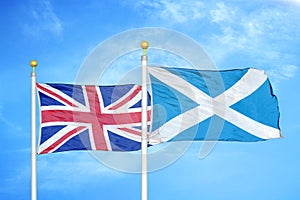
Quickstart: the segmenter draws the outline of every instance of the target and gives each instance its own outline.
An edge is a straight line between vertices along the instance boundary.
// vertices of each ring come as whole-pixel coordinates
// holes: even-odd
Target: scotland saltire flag
[[[141,86],[133,85],[105,86],[90,86],[66,84],[43,84],[37,83],[38,92],[40,103],[41,132],[40,136],[38,152],[40,154],[73,150],[93,150],[116,151],[132,151],[141,149]],[[148,107],[148,120],[150,124],[150,107]]]
[[[250,68],[248,69],[243,69],[220,71],[203,71],[191,69],[177,68],[171,68],[149,67],[152,91],[153,114],[152,123],[152,136],[149,141],[160,141],[160,142],[184,140],[205,140],[238,141],[249,142],[281,137],[279,125],[279,112],[277,99],[274,95],[269,81],[264,71]]]

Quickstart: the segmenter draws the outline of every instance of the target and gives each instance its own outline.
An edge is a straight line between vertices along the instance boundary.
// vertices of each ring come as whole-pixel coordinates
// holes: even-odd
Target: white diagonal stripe
[[[57,89],[47,84],[41,83],[39,83],[39,85],[49,90],[50,90],[59,96],[60,96],[75,105],[76,107],[73,107],[66,105],[66,103],[55,96],[49,93],[42,89],[38,88],[37,88],[39,92],[41,92],[50,97],[61,103],[67,107],[73,108],[75,109],[77,108],[82,110],[86,110],[86,107],[79,102]]]
[[[154,144],[160,142],[165,142],[171,139],[180,133],[193,126],[196,125],[210,117],[214,114],[211,109],[202,106],[198,106],[185,112],[173,118],[167,122],[162,126],[153,132],[152,133],[153,136],[150,136],[150,140],[149,142],[150,144]]]
[[[60,130],[50,138],[44,142],[45,143],[40,144],[39,149],[39,153],[43,151],[60,139],[61,139],[64,134],[65,136],[65,133],[70,131],[77,127],[76,126],[72,126],[70,125],[65,127]],[[81,131],[76,133],[77,134],[72,135],[67,138],[53,149],[49,152],[52,152],[59,148],[61,146],[67,141],[75,135],[77,135],[81,132],[82,132],[88,128],[86,128],[82,130]]]
[[[241,128],[247,132],[258,137],[265,139],[277,138],[280,137],[280,131],[277,129],[266,125],[256,121],[238,112],[237,111],[227,107],[224,114],[224,112],[218,112],[218,111],[214,114],[216,114],[224,119],[229,122],[235,125],[236,126]]]
[[[125,138],[127,138],[134,141],[139,142],[141,142],[141,136],[133,134],[129,132],[122,130],[118,129],[118,127],[116,126],[109,126],[109,128],[108,129],[117,134]],[[132,127],[127,127],[130,129],[132,129]]]
[[[136,95],[131,99],[120,107],[115,109],[119,111],[119,113],[126,112],[130,107],[134,105],[139,101],[141,100],[141,91],[139,91],[137,95]],[[116,101],[105,107],[105,110],[109,110],[110,109],[121,102],[133,93],[138,89],[138,85],[134,85],[129,91]]]
[[[267,79],[267,77],[265,73],[261,70],[254,69],[250,68],[246,74],[237,82],[223,93],[214,98],[217,101],[221,102],[225,102],[224,104],[228,106],[230,106],[234,104],[243,99],[251,94],[261,86]],[[248,83],[252,82],[251,83],[251,84]]]
[[[182,78],[162,68],[154,67],[149,67],[148,72],[152,75],[167,85],[171,86],[172,87],[181,93],[188,97],[194,101],[199,104],[206,104],[210,101],[211,97],[206,94]]]
[[[103,125],[103,133],[105,140],[105,141],[107,148],[108,151],[112,151],[111,143],[109,137],[108,133],[108,129],[106,125]]]

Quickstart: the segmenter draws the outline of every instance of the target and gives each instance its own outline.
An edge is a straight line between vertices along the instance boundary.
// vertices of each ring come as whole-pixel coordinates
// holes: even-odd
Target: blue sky
[[[200,160],[198,155],[202,142],[194,143],[181,158],[169,166],[149,174],[149,198],[157,200],[164,199],[299,199],[300,195],[298,191],[300,183],[299,133],[300,127],[298,114],[300,110],[299,104],[300,28],[300,1],[295,0],[237,1],[196,1],[192,0],[180,1],[163,0],[145,1],[66,1],[55,0],[51,1],[14,0],[0,2],[1,10],[1,43],[0,47],[2,63],[0,77],[1,82],[0,103],[0,162],[0,199],[30,199],[30,70],[29,63],[31,59],[37,59],[39,63],[37,70],[39,82],[75,82],[77,74],[84,60],[97,45],[114,35],[134,28],[153,27],[161,27],[181,32],[199,43],[219,69],[254,67],[265,70],[269,76],[279,101],[281,115],[280,124],[284,138],[258,143],[218,143],[207,158]],[[112,169],[100,163],[87,152],[68,152],[38,156],[37,160],[38,172],[38,199],[47,199],[140,199],[140,174],[123,173]]]

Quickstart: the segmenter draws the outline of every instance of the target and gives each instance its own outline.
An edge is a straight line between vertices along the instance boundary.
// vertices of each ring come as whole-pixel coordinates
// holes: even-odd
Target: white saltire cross
[[[255,69],[249,69],[247,73],[229,89],[214,98],[209,96],[182,78],[172,73],[165,69],[157,67],[149,67],[149,73],[162,82],[186,96],[200,105],[183,113],[175,117],[168,121],[162,126],[153,132],[150,138],[150,143],[164,142],[169,140],[185,130],[201,122],[214,115],[218,116],[240,128],[251,134],[263,139],[280,138],[280,130],[279,130],[256,121],[238,112],[230,107],[232,105],[247,97],[260,87],[267,79],[266,75],[263,71]]]

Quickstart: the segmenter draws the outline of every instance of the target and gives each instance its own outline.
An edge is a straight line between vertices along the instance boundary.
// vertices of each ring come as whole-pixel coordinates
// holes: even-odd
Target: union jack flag
[[[132,151],[141,149],[141,86],[131,84],[127,85],[109,86],[90,86],[67,84],[45,84],[37,83],[40,106],[41,130],[38,152],[40,154],[73,150],[93,150],[116,151]],[[150,97],[148,94],[148,126],[150,123]]]

